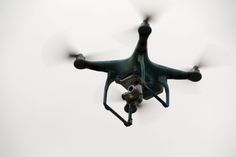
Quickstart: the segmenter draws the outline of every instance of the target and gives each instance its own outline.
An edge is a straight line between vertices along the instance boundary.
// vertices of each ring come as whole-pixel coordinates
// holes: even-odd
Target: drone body
[[[156,64],[151,61],[148,56],[147,43],[148,38],[152,30],[148,22],[150,18],[146,18],[140,26],[138,30],[139,35],[139,39],[136,47],[133,53],[129,58],[121,60],[103,61],[90,61],[86,60],[82,54],[77,55],[75,60],[74,65],[77,69],[83,69],[87,68],[92,70],[105,72],[108,74],[105,86],[104,91],[103,103],[106,109],[109,110],[125,124],[126,127],[132,125],[132,115],[137,109],[137,105],[142,102],[142,98],[143,99],[147,100],[154,97],[165,107],[169,107],[169,88],[167,82],[168,79],[187,79],[195,82],[201,80],[202,76],[197,66],[194,66],[191,71],[187,72],[171,68]],[[108,89],[110,85],[114,81],[122,86],[128,90],[126,93],[122,94],[122,97],[126,102],[125,110],[128,114],[128,119],[127,121],[122,117],[107,104],[107,95]],[[165,90],[166,100],[164,101],[157,95],[161,93]]]

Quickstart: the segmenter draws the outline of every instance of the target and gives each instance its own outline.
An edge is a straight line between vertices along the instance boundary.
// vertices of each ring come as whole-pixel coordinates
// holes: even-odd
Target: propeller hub
[[[140,36],[149,36],[151,34],[152,30],[149,24],[145,22],[143,22],[139,28],[138,31]]]
[[[192,70],[189,75],[189,80],[196,82],[201,80],[202,76],[199,70],[198,66],[194,66]]]
[[[143,20],[143,24],[144,23],[148,24],[151,19],[151,16],[145,16],[147,17]]]
[[[76,60],[74,62],[74,66],[78,69],[84,69],[85,67],[85,57],[81,54],[77,54]]]

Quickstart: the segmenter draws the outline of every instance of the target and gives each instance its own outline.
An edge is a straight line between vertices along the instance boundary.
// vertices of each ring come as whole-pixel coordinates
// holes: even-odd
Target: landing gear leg
[[[128,119],[127,121],[122,117],[114,110],[107,104],[107,95],[108,89],[110,85],[114,80],[109,74],[105,85],[104,92],[103,103],[105,108],[115,115],[115,116],[123,122],[126,127],[127,125],[127,127],[132,125],[132,113],[134,113],[133,107],[131,103],[128,104]]]

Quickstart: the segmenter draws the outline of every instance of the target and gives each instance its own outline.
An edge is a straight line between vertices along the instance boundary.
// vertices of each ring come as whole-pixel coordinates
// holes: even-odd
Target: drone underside
[[[141,25],[138,30],[139,34],[139,39],[136,47],[133,53],[129,58],[121,60],[103,61],[90,61],[86,60],[82,54],[75,55],[76,59],[74,63],[74,66],[79,69],[83,69],[87,68],[92,70],[106,72],[108,75],[105,86],[104,90],[104,94],[103,103],[106,109],[110,111],[126,125],[124,126],[128,126],[132,125],[132,114],[137,110],[137,106],[141,103],[143,99],[147,100],[154,97],[165,107],[169,107],[169,88],[167,82],[168,79],[187,79],[195,82],[201,80],[202,76],[198,68],[198,66],[194,66],[191,70],[187,72],[171,68],[157,64],[151,62],[148,56],[147,45],[147,40],[152,30],[148,22],[150,18],[146,18]],[[122,98],[126,101],[125,110],[128,114],[128,119],[127,121],[122,117],[107,104],[107,94],[110,84],[115,81],[118,84],[122,85],[127,91],[126,93],[122,94]],[[158,95],[164,91],[165,89],[166,101],[162,100]]]

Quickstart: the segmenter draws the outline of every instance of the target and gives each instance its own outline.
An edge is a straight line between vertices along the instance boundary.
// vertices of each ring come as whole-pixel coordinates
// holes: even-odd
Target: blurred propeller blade
[[[73,59],[78,57],[80,55],[75,53],[69,52],[68,54],[68,58],[69,58]]]
[[[193,66],[197,66],[201,72],[202,69],[213,68],[215,68],[227,66],[231,66],[235,64],[234,57],[235,59],[234,54],[231,53],[231,52],[212,44],[211,45],[207,45],[204,49],[204,50],[199,56],[197,60],[192,66],[191,69],[187,69],[185,70],[189,71],[191,70]],[[200,86],[201,82],[193,83],[189,81],[184,80],[180,80],[172,83],[170,81],[170,85],[174,87],[178,88],[178,91],[183,91],[184,93],[193,94],[197,94],[202,91]]]
[[[163,0],[155,1],[157,0],[145,0],[147,1],[139,0],[130,0],[130,2],[135,8],[140,15],[141,13],[142,20],[148,20],[146,21],[151,22],[159,18],[160,16],[169,4],[169,1]]]
[[[205,68],[215,67],[224,66],[229,66],[234,64],[235,63],[233,58],[234,58],[233,54],[226,50],[222,48],[218,47],[215,45],[208,45],[205,50],[199,57],[197,61],[196,61],[194,65],[198,66],[200,69]]]
[[[138,27],[133,27],[128,29],[115,33],[113,36],[113,37],[115,40],[116,41],[123,45],[127,46],[131,46],[132,44],[132,46],[137,42],[138,38]]]
[[[138,0],[130,0],[131,4],[137,11],[137,12],[141,14],[142,21],[140,21],[140,23],[143,21],[150,22],[156,22],[157,19],[159,19],[168,5],[168,2],[163,0],[156,2],[158,1],[150,0],[146,1]],[[138,37],[138,26],[135,26],[131,28],[117,33],[113,36],[115,40],[116,40],[121,43],[126,45],[127,46],[135,44],[134,42],[136,42]]]
[[[71,61],[71,59],[75,58],[77,53],[76,54],[77,50],[75,49],[70,45],[69,46],[69,42],[66,36],[62,34],[57,34],[48,39],[45,44],[42,51],[43,59],[46,63],[46,64],[53,65],[51,64],[56,64],[68,61]]]
[[[74,60],[81,52],[69,43],[71,43],[65,35],[58,34],[50,38],[45,44],[42,51],[44,51],[42,53],[43,61],[48,65],[53,65],[62,63],[66,62],[70,62]],[[105,58],[114,52],[115,51],[109,51],[105,51],[101,52],[96,52],[88,53],[86,52],[87,55],[84,55],[86,59],[90,60],[94,60],[97,58]]]

